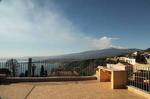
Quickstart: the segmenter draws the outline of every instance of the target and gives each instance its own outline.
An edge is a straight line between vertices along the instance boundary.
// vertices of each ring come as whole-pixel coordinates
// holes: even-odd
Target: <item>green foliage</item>
[[[107,60],[106,62],[106,58],[100,58],[98,59],[91,59],[78,61],[74,61],[66,64],[65,67],[66,71],[67,70],[77,71],[78,72],[80,76],[90,76],[94,75],[96,70],[97,66],[101,65],[102,66],[106,66]]]
[[[33,64],[32,69],[32,75],[34,78],[35,74],[35,70],[36,68],[35,64]]]
[[[120,61],[119,60],[115,61],[116,60],[107,60],[106,63],[111,64],[116,64]]]
[[[41,67],[40,76],[43,77],[44,75],[44,66],[42,65]]]
[[[20,73],[19,77],[25,77],[25,74],[24,73]]]
[[[15,77],[16,76],[18,72],[18,68],[19,64],[17,60],[15,59],[11,59],[7,61],[5,65],[6,65],[6,67],[10,68],[11,74],[11,76]]]
[[[150,53],[150,48],[149,48],[144,51]]]
[[[45,77],[46,76],[47,77],[48,76],[47,71],[46,69],[44,72]]]
[[[47,70],[44,70],[44,66],[42,64],[40,74],[41,77],[47,77],[48,75]]]
[[[26,70],[25,73],[25,77],[28,77],[28,70]]]
[[[136,57],[136,62],[143,64],[146,64],[147,62],[146,58],[142,55],[139,53],[138,53]]]

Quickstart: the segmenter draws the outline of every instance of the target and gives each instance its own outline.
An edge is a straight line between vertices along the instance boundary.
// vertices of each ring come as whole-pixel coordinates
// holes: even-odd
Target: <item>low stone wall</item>
[[[67,76],[61,77],[63,76],[60,76],[56,77],[8,77],[4,79],[1,79],[1,83],[5,83],[3,84],[8,83],[12,83],[27,82],[51,82],[66,81],[78,81],[93,80],[97,80],[97,77],[93,76]]]

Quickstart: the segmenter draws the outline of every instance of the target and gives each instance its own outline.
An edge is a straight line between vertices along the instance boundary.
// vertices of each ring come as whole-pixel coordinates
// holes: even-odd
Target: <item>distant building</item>
[[[137,56],[138,52],[137,51],[132,54],[133,56]]]
[[[127,58],[126,61],[128,63],[134,65],[136,64],[136,59],[131,58]]]
[[[126,62],[132,65],[135,65],[136,63],[136,59],[127,57],[119,57],[119,61]]]
[[[126,69],[130,66],[129,65],[121,64],[123,63],[119,63],[117,64],[107,64],[107,68],[109,69],[116,70],[128,70]]]

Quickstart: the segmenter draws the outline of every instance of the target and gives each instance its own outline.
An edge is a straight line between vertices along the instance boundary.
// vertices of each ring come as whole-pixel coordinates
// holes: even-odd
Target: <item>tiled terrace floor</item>
[[[124,89],[120,90],[112,90],[110,87],[110,83],[100,83],[96,81],[82,81],[78,82],[58,82],[32,83],[22,83],[7,85],[0,85],[0,95],[2,99],[146,99],[143,97],[138,95],[128,91],[129,90]]]

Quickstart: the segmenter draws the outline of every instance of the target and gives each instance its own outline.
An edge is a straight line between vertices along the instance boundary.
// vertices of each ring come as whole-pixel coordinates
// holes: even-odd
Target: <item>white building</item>
[[[136,59],[127,58],[126,61],[128,63],[134,65],[136,64]]]
[[[135,65],[136,63],[136,59],[127,57],[119,57],[119,60],[125,62],[126,62],[130,64]]]
[[[109,69],[118,70],[126,70],[126,66],[123,64],[120,63],[116,64],[107,64],[107,68]]]
[[[116,64],[107,64],[107,68],[109,69],[116,70],[124,70],[122,71],[126,70],[129,70],[133,67],[131,65],[127,65],[120,63]]]
[[[132,54],[135,56],[137,56],[138,52],[137,51]]]

